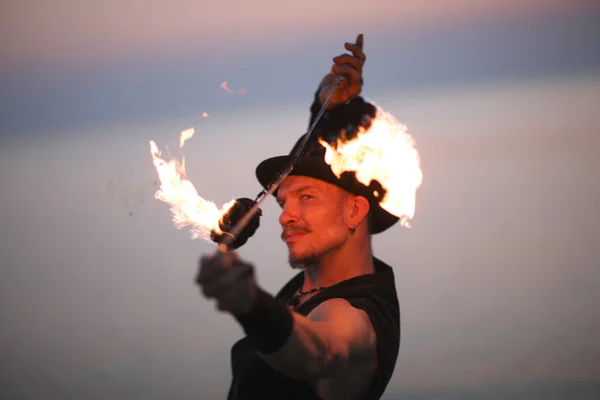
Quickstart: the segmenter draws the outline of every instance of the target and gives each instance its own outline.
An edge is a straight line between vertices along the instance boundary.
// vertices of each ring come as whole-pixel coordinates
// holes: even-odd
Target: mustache
[[[304,233],[304,234],[312,232],[309,227],[293,226],[284,226],[282,232],[280,236],[283,241],[287,235],[298,233]]]

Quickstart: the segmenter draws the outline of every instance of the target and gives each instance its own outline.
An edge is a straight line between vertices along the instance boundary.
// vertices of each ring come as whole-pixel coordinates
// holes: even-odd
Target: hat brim
[[[357,182],[353,173],[345,173],[339,178],[333,173],[330,167],[324,160],[322,156],[303,156],[297,160],[290,175],[312,177],[335,185],[356,195],[360,195],[365,197],[369,200],[371,217],[370,223],[371,233],[376,234],[385,231],[397,222],[399,218],[389,213],[380,206],[379,202],[373,194],[373,190]],[[256,174],[257,178],[263,187],[267,188],[268,186],[282,169],[286,167],[291,160],[292,156],[277,156],[265,160],[258,165],[256,169]]]

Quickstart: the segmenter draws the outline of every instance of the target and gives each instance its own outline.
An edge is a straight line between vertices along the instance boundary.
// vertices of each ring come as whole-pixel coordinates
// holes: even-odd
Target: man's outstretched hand
[[[346,53],[333,58],[333,64],[331,68],[331,72],[325,76],[321,83],[319,94],[320,103],[324,104],[337,80],[339,75],[343,76],[343,80],[335,92],[328,106],[328,110],[345,103],[352,98],[360,94],[362,89],[362,72],[366,57],[363,51],[363,35],[359,34],[356,39],[356,43],[345,43],[344,48],[353,54]]]
[[[222,311],[228,312],[236,316],[240,316],[249,312],[252,308],[257,296],[258,288],[254,276],[254,269],[252,265],[241,260],[235,252],[228,252],[215,255],[206,254],[200,260],[198,273],[196,277],[196,281],[205,297],[216,300],[217,308]]]

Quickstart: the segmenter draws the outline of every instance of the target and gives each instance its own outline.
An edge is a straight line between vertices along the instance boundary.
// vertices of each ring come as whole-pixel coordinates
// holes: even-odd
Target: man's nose
[[[287,225],[294,222],[297,222],[298,218],[297,217],[297,213],[292,204],[293,203],[289,201],[284,204],[282,211],[279,217],[279,223],[283,226]]]

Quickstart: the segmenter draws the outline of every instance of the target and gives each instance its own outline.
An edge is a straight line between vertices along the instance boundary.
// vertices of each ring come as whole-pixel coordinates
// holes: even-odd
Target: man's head
[[[340,249],[345,246],[352,245],[360,241],[369,240],[368,216],[370,207],[369,202],[365,197],[353,194],[335,185],[316,178],[301,176],[289,176],[281,184],[277,193],[277,200],[282,209],[279,219],[282,229],[282,238],[288,246],[290,264],[294,267],[300,267],[315,263],[324,256]]]
[[[304,136],[300,137],[288,155],[269,158],[260,163],[256,169],[256,176],[263,187],[269,188],[278,175],[294,161],[293,169],[275,193],[280,201],[287,201],[288,193],[294,193],[293,188],[303,182],[312,182],[312,186],[322,190],[328,199],[315,208],[305,217],[299,218],[297,224],[293,219],[286,221],[289,216],[285,207],[280,220],[283,226],[295,226],[299,229],[321,226],[326,222],[330,227],[322,230],[316,235],[308,234],[304,237],[290,239],[287,245],[294,244],[290,248],[290,255],[310,254],[309,249],[319,255],[320,250],[315,243],[305,243],[318,236],[325,247],[338,245],[344,241],[342,232],[349,234],[348,228],[364,228],[366,236],[385,231],[400,219],[381,208],[380,201],[385,195],[385,190],[379,182],[373,181],[367,186],[358,181],[354,172],[345,172],[339,176],[335,175],[325,160],[325,147],[319,143],[319,138],[331,143],[339,137],[350,139],[357,134],[359,128],[368,129],[376,112],[376,107],[358,96],[346,104],[325,113],[314,132],[310,135],[303,148]],[[360,209],[364,214],[354,226],[348,225],[348,212],[350,204],[362,204]],[[318,219],[312,215],[321,215]],[[294,157],[300,152],[299,158]]]

